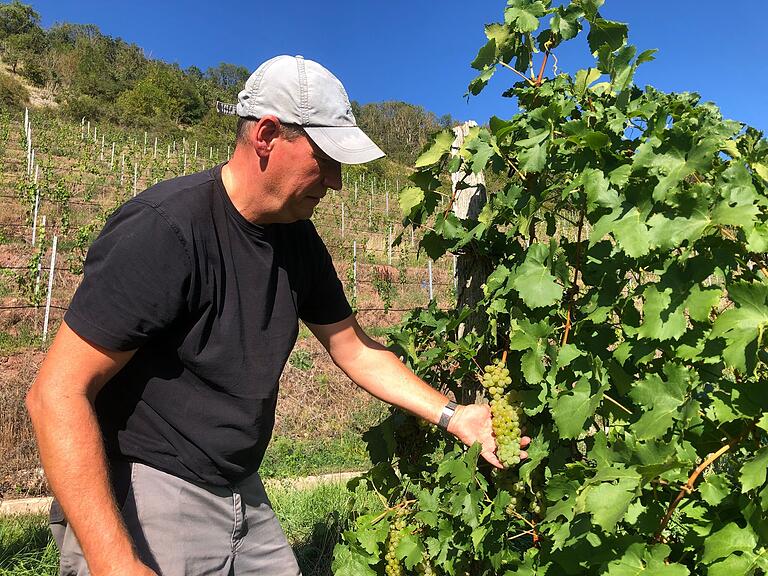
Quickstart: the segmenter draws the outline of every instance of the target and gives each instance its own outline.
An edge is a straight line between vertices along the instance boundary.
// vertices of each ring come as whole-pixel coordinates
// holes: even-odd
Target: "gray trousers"
[[[267,498],[261,479],[255,474],[233,488],[201,487],[142,464],[114,462],[111,471],[115,493],[124,521],[142,561],[162,576],[295,576],[300,574],[296,559]],[[55,502],[51,514],[51,529],[61,552],[60,576],[90,576],[89,571],[76,538]]]

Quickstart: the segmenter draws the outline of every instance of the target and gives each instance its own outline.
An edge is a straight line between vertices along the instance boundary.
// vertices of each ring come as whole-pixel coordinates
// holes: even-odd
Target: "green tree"
[[[250,74],[247,68],[233,64],[223,62],[216,66],[206,69],[206,76],[212,80],[229,95],[236,95],[239,90],[243,87]]]
[[[27,105],[29,100],[29,95],[27,90],[16,78],[3,72],[0,72],[0,105],[5,108],[21,108]]]
[[[0,40],[3,40],[10,36],[29,33],[39,28],[40,20],[40,15],[29,5],[21,3],[19,0],[14,0],[9,3],[0,3]]]
[[[410,164],[414,162],[418,151],[427,142],[430,135],[441,127],[436,116],[422,107],[402,102],[389,101],[380,103],[370,103],[361,106],[355,102],[353,106],[353,112],[359,124],[375,141],[379,143],[387,154],[397,161]]]
[[[130,44],[120,41],[116,47],[114,59],[114,76],[119,91],[123,91],[129,89],[134,86],[136,82],[144,76],[148,65],[148,61],[142,49],[134,44]]]
[[[77,37],[73,51],[74,70],[70,88],[74,91],[106,102],[116,97],[116,88],[109,53],[109,44],[101,33],[92,39],[83,36]]]
[[[175,124],[190,124],[200,120],[206,113],[204,101],[193,80],[186,77],[178,67],[156,62],[148,64],[147,74],[130,89],[122,93],[117,100],[122,119],[129,123],[145,123],[153,119],[168,121]]]
[[[41,29],[32,29],[31,31],[7,36],[3,41],[3,57],[5,61],[11,68],[13,73],[18,73],[17,68],[20,63],[33,61],[44,51],[45,45],[45,37]]]

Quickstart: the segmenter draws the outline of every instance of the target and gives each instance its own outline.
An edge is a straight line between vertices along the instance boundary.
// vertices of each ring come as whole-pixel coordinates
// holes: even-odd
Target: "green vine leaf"
[[[746,492],[758,488],[764,484],[766,479],[766,474],[768,471],[768,446],[758,451],[754,458],[746,462],[740,469],[740,476],[742,487],[742,492]]]
[[[602,483],[595,486],[589,486],[586,490],[584,511],[588,511],[592,516],[595,523],[607,532],[613,531],[617,523],[626,513],[630,502],[636,497],[637,483],[627,479],[622,479],[617,484],[607,483]]]
[[[761,284],[740,282],[728,288],[729,296],[736,304],[737,308],[726,310],[715,320],[711,334],[711,338],[723,338],[727,344],[723,354],[724,359],[732,366],[743,372],[753,372],[756,363],[757,347],[761,344],[763,332],[768,324],[768,286]]]
[[[376,576],[376,572],[371,567],[369,563],[370,559],[368,556],[357,552],[349,546],[338,544],[334,549],[333,574],[339,576]]]
[[[552,415],[559,431],[563,438],[576,438],[583,430],[584,422],[594,413],[595,401],[592,396],[590,384],[584,377],[573,386],[572,390],[565,392],[550,402],[552,409]]]
[[[663,437],[676,420],[681,417],[681,408],[685,400],[688,389],[691,385],[691,377],[685,368],[674,364],[665,364],[664,371],[667,377],[666,382],[657,374],[649,374],[634,387],[630,393],[633,400],[646,409],[640,418],[632,427],[638,439],[650,439]]]
[[[546,259],[549,255],[548,247],[540,244],[534,244],[528,250],[525,262],[516,268],[510,273],[511,285],[519,293],[521,298],[529,307],[534,308],[552,305],[562,298],[563,290],[562,286],[557,283],[545,263]]]
[[[646,255],[650,250],[651,238],[644,218],[636,207],[632,207],[619,219],[613,222],[611,229],[614,236],[617,242],[628,256],[636,258]]]
[[[628,29],[627,25],[619,22],[611,21],[600,18],[595,18],[590,21],[590,30],[587,40],[592,54],[596,54],[602,46],[606,46],[612,51],[618,50],[626,43],[628,35]]]
[[[415,535],[411,533],[405,533],[402,537],[395,551],[396,554],[399,559],[403,560],[407,568],[411,570],[421,561],[424,551],[424,547],[420,539]]]
[[[432,165],[438,162],[449,152],[455,136],[451,130],[443,130],[436,135],[431,145],[420,155],[415,164],[415,168],[421,168]]]
[[[424,200],[424,192],[422,189],[414,187],[404,187],[399,194],[399,203],[402,213],[409,216],[413,213],[413,209],[420,205]]]
[[[687,576],[691,573],[686,567],[676,563],[672,564],[666,562],[671,550],[667,545],[659,545],[649,548],[644,544],[637,543],[630,546],[620,560],[610,562],[605,576]]]
[[[644,299],[643,312],[643,321],[638,330],[638,337],[655,339],[661,341],[680,338],[686,330],[686,323],[684,303],[672,302],[673,291],[670,287],[659,290],[658,286],[652,285],[647,288],[643,294]]]
[[[752,553],[757,544],[757,539],[755,534],[749,526],[745,528],[740,528],[735,522],[731,522],[724,527],[707,538],[704,542],[704,552],[701,560],[706,564],[710,564],[717,560],[729,556],[735,552],[743,552]]]
[[[509,6],[505,11],[505,22],[516,27],[519,32],[524,33],[529,33],[535,31],[539,26],[539,17],[543,16],[547,11],[544,3],[540,1],[514,0],[510,0]]]

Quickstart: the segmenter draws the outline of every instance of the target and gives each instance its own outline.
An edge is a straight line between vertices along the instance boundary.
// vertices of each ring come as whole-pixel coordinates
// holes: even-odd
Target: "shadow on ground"
[[[332,576],[332,567],[334,545],[339,541],[342,528],[338,512],[334,512],[323,520],[315,523],[311,535],[306,539],[297,543],[293,546],[303,576]]]

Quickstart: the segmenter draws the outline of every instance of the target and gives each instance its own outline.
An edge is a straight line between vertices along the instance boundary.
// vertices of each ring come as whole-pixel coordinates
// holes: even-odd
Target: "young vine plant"
[[[452,130],[439,133],[418,159],[410,184],[399,197],[406,224],[425,231],[419,246],[434,260],[451,254],[482,265],[480,300],[449,313],[432,306],[410,313],[391,335],[392,345],[423,380],[460,398],[493,402],[498,454],[507,466],[499,472],[478,460],[479,445],[467,449],[443,434],[397,411],[367,435],[374,467],[352,484],[378,492],[382,507],[361,515],[334,550],[336,575],[377,576],[396,563],[402,574],[415,574],[426,557],[435,574],[466,575],[721,576],[763,574],[768,570],[768,337],[768,143],[760,131],[723,118],[715,104],[701,102],[696,93],[669,93],[633,84],[636,69],[654,60],[654,50],[639,51],[628,42],[628,26],[601,17],[602,0],[507,0],[502,21],[485,27],[487,40],[471,65],[479,72],[468,91],[478,95],[494,75],[506,77],[519,112],[510,118],[492,117],[484,126],[472,128],[457,151]],[[481,211],[465,218],[454,215],[448,181],[482,171],[491,176]],[[595,63],[575,72],[556,69],[558,47],[584,33]],[[518,463],[521,426],[532,439],[527,458]]]

